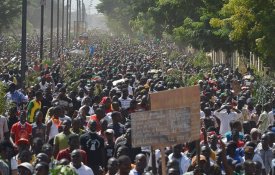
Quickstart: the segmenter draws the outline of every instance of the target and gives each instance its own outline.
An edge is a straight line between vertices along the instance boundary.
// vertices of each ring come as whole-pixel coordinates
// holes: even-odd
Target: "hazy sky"
[[[95,7],[96,7],[96,5],[100,3],[100,0],[83,0],[84,3],[86,7],[86,12],[89,14],[96,14],[97,12],[97,11]],[[76,0],[72,0],[72,11],[75,11],[76,9]],[[92,3],[92,6],[89,5]]]

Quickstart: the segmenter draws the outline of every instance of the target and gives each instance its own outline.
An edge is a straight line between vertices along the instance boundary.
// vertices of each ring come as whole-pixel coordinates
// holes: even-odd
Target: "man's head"
[[[79,140],[79,136],[76,134],[70,134],[69,138],[68,139],[68,144],[70,148],[70,150],[80,149],[79,148],[79,144],[80,146]]]
[[[242,125],[240,121],[236,121],[234,120],[230,122],[230,124],[231,130],[235,129],[239,131],[240,133],[242,130]]]
[[[43,93],[41,91],[37,91],[35,94],[36,100],[38,101],[42,101],[43,97]]]
[[[98,119],[100,120],[105,117],[105,113],[102,106],[98,107],[95,111],[95,113]]]
[[[114,135],[114,130],[112,129],[107,129],[105,132],[106,139],[109,141],[113,141]]]
[[[235,152],[237,148],[237,144],[236,143],[231,141],[231,142],[228,143],[226,149],[227,153],[230,157],[234,157],[235,156]]]
[[[80,168],[81,166],[82,159],[81,152],[79,149],[75,149],[77,150],[73,150],[71,153],[71,161],[73,165],[76,169]]]
[[[180,171],[177,169],[173,168],[169,168],[168,171],[168,173],[166,174],[171,175],[180,175]]]
[[[271,110],[271,106],[270,103],[267,103],[263,105],[263,111],[269,112]]]
[[[97,124],[95,120],[90,120],[89,123],[89,130],[92,132],[96,132],[96,130]]]
[[[127,98],[129,94],[128,89],[124,88],[126,89],[122,89],[122,98],[126,99]]]
[[[39,153],[38,155],[37,153],[36,159],[37,157],[36,161],[36,165],[37,163],[46,162],[46,163],[50,162],[50,160],[47,154],[43,153]]]
[[[146,156],[143,154],[138,154],[137,156],[136,154],[135,161],[136,165],[136,169],[139,173],[143,173],[145,168],[146,168],[147,164]]]
[[[48,155],[48,156],[50,159],[53,155],[53,149],[52,145],[51,145],[47,143],[43,145],[42,148],[42,152]]]
[[[32,148],[35,152],[36,154],[41,152],[42,150],[43,142],[42,138],[38,137],[35,137],[33,140]]]
[[[127,155],[128,156],[129,155],[129,151],[130,151],[128,147],[124,145],[122,145],[118,147],[117,154],[117,158],[118,158],[123,155]]]
[[[176,144],[178,145],[174,145],[173,148],[173,156],[177,158],[180,158],[181,156],[182,148],[182,144]]]
[[[27,115],[26,112],[27,111],[22,110],[24,111],[20,111],[20,122],[22,125],[25,124]]]
[[[16,86],[15,83],[10,83],[9,88],[8,89],[10,93],[12,93],[16,90]]]
[[[23,162],[25,163],[21,163],[18,167],[18,174],[21,175],[32,175],[33,173],[33,168],[34,170],[33,166],[29,163],[27,162]]]
[[[254,148],[250,146],[245,146],[244,151],[246,161],[247,160],[252,160],[254,156]]]
[[[131,161],[129,157],[124,155],[122,157],[121,155],[118,159],[119,167],[119,174],[122,175],[128,175],[131,169]]]
[[[30,162],[32,158],[32,155],[30,151],[28,150],[22,150],[22,151],[18,153],[18,158],[22,163],[25,162]]]
[[[72,129],[75,131],[79,130],[81,126],[81,118],[77,117],[73,119],[72,122]]]
[[[43,162],[40,162],[36,164],[35,167],[35,174],[38,175],[48,175],[49,173],[49,165],[47,163]]]
[[[71,127],[71,121],[66,119],[62,122],[63,130],[64,132],[68,132]]]
[[[114,111],[114,113],[113,111],[111,115],[113,123],[117,123],[121,121],[121,113],[116,111]]]
[[[270,140],[269,135],[265,134],[263,134],[261,138],[262,147],[265,151],[266,150],[269,148],[269,142]]]
[[[245,175],[255,175],[256,167],[255,163],[251,160],[246,160],[244,163],[244,167]]]
[[[118,169],[118,160],[115,158],[113,157],[109,159],[108,162],[107,166],[109,174],[111,175],[115,175],[117,173]]]

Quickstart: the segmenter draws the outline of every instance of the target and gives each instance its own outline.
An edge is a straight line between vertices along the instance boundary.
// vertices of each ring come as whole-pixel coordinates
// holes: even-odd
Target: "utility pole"
[[[44,7],[46,4],[46,0],[41,0],[41,19],[40,34],[40,64],[42,63],[43,57],[43,48],[44,42],[43,44],[44,40],[43,36],[44,34],[44,29],[43,31],[44,27]]]
[[[57,51],[57,55],[59,51],[59,0],[57,0],[57,49],[56,47]]]
[[[50,31],[50,59],[53,59],[53,10],[54,2],[55,1],[51,0],[51,16]]]
[[[63,55],[64,41],[64,1],[66,0],[62,0],[62,30],[61,34],[62,32],[61,43],[61,50],[62,48],[61,52]]]
[[[84,28],[84,24],[85,26],[84,22],[85,15],[84,12],[85,7],[84,9],[84,4],[83,0],[82,1],[82,5],[81,3],[82,7],[82,19],[81,17],[82,25],[82,31]]]
[[[77,2],[77,11],[76,24],[76,37],[77,39],[78,34],[79,30],[78,32],[79,28],[78,26],[79,20],[79,2],[80,1],[76,0]]]
[[[69,0],[69,13],[70,11],[69,16],[69,41],[70,43],[71,35],[71,0]]]
[[[22,0],[22,27],[21,44],[21,87],[24,88],[26,67],[26,30],[27,14],[27,0]]]
[[[66,43],[68,46],[68,30],[69,20],[68,22],[69,18],[69,0],[67,0],[66,13]]]

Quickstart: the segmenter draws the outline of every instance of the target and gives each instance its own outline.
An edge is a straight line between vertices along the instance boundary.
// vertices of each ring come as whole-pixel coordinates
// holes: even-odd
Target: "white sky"
[[[100,0],[83,0],[84,3],[86,7],[86,10],[87,14],[97,14],[96,5],[100,3]],[[72,0],[72,11],[76,11],[76,0]],[[92,6],[89,5],[92,3]]]

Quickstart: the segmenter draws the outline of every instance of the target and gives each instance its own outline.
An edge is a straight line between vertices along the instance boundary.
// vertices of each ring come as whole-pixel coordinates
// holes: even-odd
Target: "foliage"
[[[5,28],[9,27],[16,18],[20,14],[21,10],[21,2],[23,1],[17,0],[1,0],[0,5],[0,32],[2,32]]]
[[[178,83],[182,86],[183,84],[182,73],[181,71],[176,69],[171,69],[173,70],[169,71],[169,74],[168,72],[165,78],[165,82],[170,83],[170,82],[177,83]]]
[[[101,2],[97,7],[100,12],[108,16],[109,21],[117,31],[127,32],[140,38],[151,36],[161,39],[164,33],[172,35],[177,44],[184,46],[191,46],[197,49],[204,49],[205,51],[216,50],[222,50],[227,53],[237,50],[246,57],[251,52],[261,57],[266,65],[275,66],[275,51],[274,47],[275,41],[275,24],[273,21],[275,18],[275,4],[273,0],[192,0],[148,0],[144,1],[124,0],[101,0]]]
[[[212,26],[222,30],[229,30],[229,39],[235,43],[236,43],[238,50],[245,55],[248,55],[250,51],[252,51],[261,57],[262,57],[265,63],[275,65],[274,56],[275,58],[275,51],[273,47],[275,43],[275,25],[272,20],[275,19],[275,10],[274,12],[275,5],[274,1],[270,0],[256,1],[258,0],[229,0],[226,4],[225,2],[220,12],[221,16],[217,18],[213,18],[210,22]]]
[[[51,175],[77,175],[77,174],[73,169],[68,166],[63,165],[59,165],[54,168],[55,169],[50,170]]]
[[[199,67],[204,69],[205,70],[210,70],[212,67],[211,58],[207,56],[205,52],[202,50],[198,51],[197,53],[195,53],[194,57],[191,62],[191,63],[193,66],[194,67]]]
[[[7,104],[5,96],[6,95],[6,91],[7,87],[3,84],[5,83],[0,82],[0,115],[3,115],[5,112],[7,108]]]
[[[198,82],[198,80],[202,80],[204,77],[203,73],[200,72],[199,74],[191,75],[185,75],[185,85],[190,86],[196,85]]]

